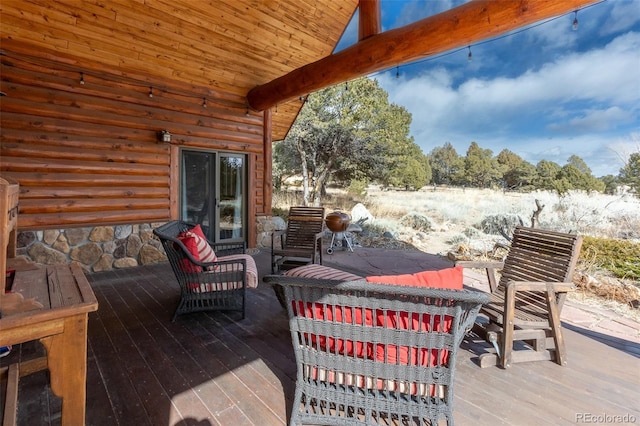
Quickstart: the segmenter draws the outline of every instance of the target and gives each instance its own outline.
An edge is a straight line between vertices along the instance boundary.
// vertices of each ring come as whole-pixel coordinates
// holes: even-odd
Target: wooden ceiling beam
[[[247,96],[250,106],[257,110],[264,110],[283,102],[302,96],[329,86],[375,72],[411,62],[491,38],[542,20],[567,13],[596,2],[600,0],[489,0],[476,0],[400,28],[373,35],[337,53],[294,70],[287,74],[250,90]]]
[[[359,0],[359,14],[358,39],[361,41],[373,35],[379,34],[381,31],[381,19],[380,0]]]

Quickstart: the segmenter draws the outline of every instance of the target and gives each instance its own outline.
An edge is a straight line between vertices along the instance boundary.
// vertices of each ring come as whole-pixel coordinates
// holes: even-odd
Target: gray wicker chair
[[[229,260],[225,260],[225,256],[245,253],[245,243],[213,243],[209,242],[218,257],[218,261],[207,263],[197,261],[185,246],[177,237],[181,233],[194,227],[195,225],[180,221],[171,221],[153,230],[162,243],[181,290],[180,300],[173,316],[172,321],[182,314],[203,311],[221,310],[242,312],[242,318],[245,318],[245,296],[247,285],[247,261],[253,260],[236,258]]]
[[[453,425],[453,389],[456,354],[465,332],[471,327],[482,304],[488,302],[488,295],[479,292],[446,290],[421,287],[410,287],[368,283],[364,281],[343,282],[270,275],[262,280],[283,286],[297,366],[297,380],[290,424],[369,425],[396,424],[437,425],[442,418]]]

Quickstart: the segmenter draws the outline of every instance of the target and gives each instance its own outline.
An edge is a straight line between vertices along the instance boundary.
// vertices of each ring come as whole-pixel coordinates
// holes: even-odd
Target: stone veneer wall
[[[271,236],[274,231],[278,230],[282,230],[286,229],[286,222],[281,217],[277,216],[258,216],[257,219],[257,239],[256,243],[257,247],[271,247]]]
[[[62,264],[77,262],[87,271],[96,272],[162,262],[167,260],[164,250],[160,242],[153,234],[153,229],[162,223],[152,224],[105,226],[47,230],[41,231],[29,231],[19,232],[17,236],[17,255],[22,256],[41,264]]]
[[[153,229],[163,223],[153,223],[151,224],[105,226],[18,232],[17,237],[17,254],[40,264],[64,264],[78,262],[87,272],[98,272],[168,261],[160,241],[153,235]],[[285,229],[287,225],[282,218],[266,216],[258,218],[257,225],[258,236],[257,247],[271,247],[271,234],[274,230]]]

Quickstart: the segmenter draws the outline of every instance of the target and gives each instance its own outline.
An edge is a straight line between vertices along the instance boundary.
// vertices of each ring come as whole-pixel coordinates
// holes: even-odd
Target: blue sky
[[[587,163],[595,176],[617,175],[630,153],[640,152],[640,0],[608,0],[577,11],[578,29],[572,30],[573,13],[508,36],[471,45],[472,60],[468,62],[468,49],[465,48],[372,75],[389,94],[391,102],[405,107],[412,115],[411,135],[425,153],[449,141],[460,155],[464,155],[473,140],[496,155],[505,147],[533,164],[545,158],[564,166],[571,155],[578,155]],[[464,0],[381,0],[383,31],[399,27],[462,4]],[[342,38],[338,50],[357,41],[357,14]]]

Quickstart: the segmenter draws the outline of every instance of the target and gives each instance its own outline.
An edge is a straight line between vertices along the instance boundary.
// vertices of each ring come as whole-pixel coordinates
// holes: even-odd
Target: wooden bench
[[[87,336],[88,313],[97,310],[97,300],[80,266],[76,264],[64,265],[41,266],[16,257],[16,244],[19,185],[0,178],[0,328],[0,346],[16,345],[38,339],[46,349],[46,357],[12,364],[0,369],[0,378],[6,395],[3,402],[3,425],[15,425],[17,415],[19,378],[44,369],[49,369],[51,391],[62,399],[62,426],[84,425],[85,419]],[[9,269],[15,270],[10,293],[5,293],[7,282],[5,272]]]
[[[7,260],[16,257],[17,231],[17,227],[19,191],[19,185],[0,178],[0,273],[0,300],[2,299],[6,286],[6,282]]]
[[[62,400],[62,426],[84,425],[85,418],[87,338],[88,313],[97,310],[98,304],[94,294],[80,266],[76,264],[40,267],[17,272],[14,278],[12,293],[5,295],[5,300],[18,299],[17,309],[8,312],[4,310],[0,323],[0,346],[15,345],[35,340],[39,340],[46,349],[46,356],[29,362],[21,362],[18,368],[18,378],[48,368],[52,392]],[[15,412],[6,409],[4,415],[8,425]],[[8,408],[15,410],[13,401],[16,395],[12,390]],[[17,387],[16,373],[13,366],[11,383]],[[32,310],[40,304],[40,309]]]

